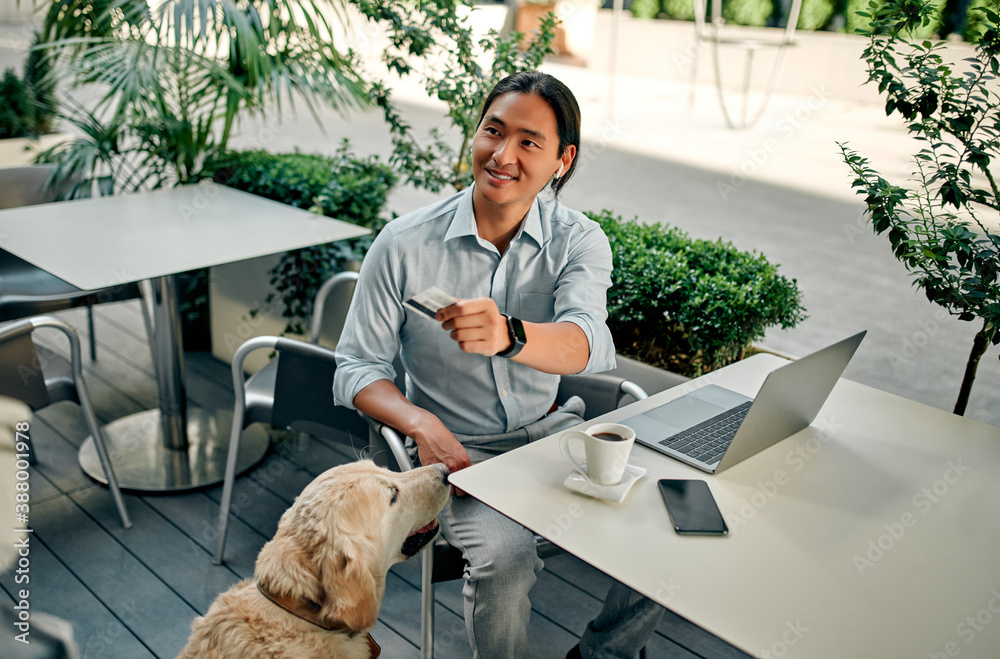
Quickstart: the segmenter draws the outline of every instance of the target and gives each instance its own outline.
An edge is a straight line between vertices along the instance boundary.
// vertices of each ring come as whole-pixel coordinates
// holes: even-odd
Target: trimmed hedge
[[[634,18],[656,18],[660,17],[673,20],[694,20],[694,10],[692,0],[632,0],[631,9]],[[739,25],[764,26],[774,9],[772,0],[730,0],[723,5],[723,16],[727,22]],[[711,15],[710,2],[706,2],[706,10],[709,21]]]
[[[33,100],[28,89],[13,69],[7,69],[0,81],[0,97],[3,101],[0,105],[0,139],[23,137],[34,135],[34,111]]]
[[[629,221],[606,211],[586,214],[601,225],[611,244],[614,266],[608,298],[609,324],[618,353],[692,378],[743,358],[754,341],[760,340],[769,326],[793,327],[805,318],[796,280],[785,279],[763,255],[739,250],[724,241],[694,240],[680,229]]]
[[[797,29],[812,31],[819,30],[827,26],[830,22],[836,10],[836,8],[834,0],[803,0],[796,28]]]
[[[884,4],[885,0],[847,0],[847,7],[845,11],[846,25],[846,32],[853,34],[870,26],[870,16],[873,12],[872,5],[878,7]],[[925,25],[921,25],[905,36],[909,39],[914,40],[928,39],[939,33],[942,26],[943,14],[947,0],[929,0],[935,7],[935,11],[930,21]],[[869,16],[860,16],[858,12],[869,14]],[[969,9],[973,8],[972,2]]]
[[[985,31],[990,25],[983,13],[984,9],[991,6],[996,12],[997,8],[996,0],[972,0],[969,2],[966,21],[962,29],[962,36],[965,41],[976,44],[980,42],[982,36]]]
[[[885,0],[803,0],[797,28],[803,30],[813,31],[825,29],[837,29],[851,34],[868,25],[868,19],[857,15],[858,11],[869,13],[870,2],[880,6]],[[969,43],[977,43],[983,31],[981,10],[996,0],[972,0],[967,3],[965,18],[960,27],[951,26],[951,17],[945,16],[947,0],[927,0],[935,5],[936,12],[929,23],[914,30],[907,38],[914,40],[927,39],[960,28],[962,38]],[[778,0],[725,0],[723,7],[723,16],[727,24],[757,26],[780,26],[784,24],[783,8]],[[693,5],[689,0],[632,0],[631,9],[634,18],[662,18],[674,20],[694,20]],[[711,0],[706,0],[706,6],[710,6]],[[707,7],[709,17],[711,13]]]
[[[51,57],[42,50],[29,50],[23,69],[23,76],[19,76],[13,69],[6,68],[0,82],[0,139],[27,137],[34,137],[51,132],[55,116],[54,79],[51,72]],[[32,48],[40,43],[41,35],[36,31],[32,44]]]
[[[739,25],[763,27],[767,25],[768,20],[774,11],[774,6],[771,0],[730,0],[723,4],[722,15],[726,22]]]
[[[348,263],[361,260],[367,252],[375,236],[387,221],[381,216],[389,192],[398,180],[396,172],[373,156],[361,159],[352,155],[348,141],[344,140],[333,156],[296,153],[274,154],[262,150],[225,152],[210,159],[202,168],[200,177],[270,199],[372,229],[368,236],[287,252],[271,273],[271,281],[283,303],[283,316],[289,320],[285,332],[303,333],[318,289],[327,278],[345,269]]]

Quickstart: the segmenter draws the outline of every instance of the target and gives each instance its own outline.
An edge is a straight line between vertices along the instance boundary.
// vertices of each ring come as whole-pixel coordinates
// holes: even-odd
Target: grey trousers
[[[536,555],[534,533],[469,496],[454,497],[440,517],[442,533],[449,543],[461,550],[467,562],[463,591],[466,631],[475,659],[524,659],[533,655],[528,646],[527,629],[531,608],[529,592],[544,564]],[[616,581],[609,590],[603,609],[596,619],[589,623],[581,638],[580,646],[582,657],[633,659],[653,633],[663,613],[662,607]],[[582,422],[583,402],[574,397],[560,408],[539,421],[509,433],[475,437],[456,435],[466,448],[473,464]]]

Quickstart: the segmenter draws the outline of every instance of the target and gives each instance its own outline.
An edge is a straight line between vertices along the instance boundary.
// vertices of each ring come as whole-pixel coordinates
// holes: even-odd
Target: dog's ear
[[[265,544],[258,556],[255,569],[255,577],[262,588],[279,596],[289,596],[297,598],[306,598],[316,602],[322,600],[323,593],[318,580],[316,566],[311,552],[307,551],[294,537],[279,531],[275,538]]]
[[[380,605],[378,587],[370,566],[370,557],[364,557],[363,546],[348,542],[331,549],[319,563],[320,580],[325,596],[320,615],[330,620],[340,620],[353,630],[368,630],[376,624]]]

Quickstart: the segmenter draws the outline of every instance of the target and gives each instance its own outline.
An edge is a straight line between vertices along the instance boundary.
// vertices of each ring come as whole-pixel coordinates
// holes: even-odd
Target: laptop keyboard
[[[719,460],[728,447],[751,406],[753,401],[749,401],[661,441],[660,444],[707,464],[711,464]]]

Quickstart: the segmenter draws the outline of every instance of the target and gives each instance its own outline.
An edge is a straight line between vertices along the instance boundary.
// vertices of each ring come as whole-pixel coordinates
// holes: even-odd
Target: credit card
[[[445,293],[436,287],[431,287],[419,293],[412,298],[403,302],[406,306],[433,319],[438,310],[449,306],[457,302],[457,299]]]

